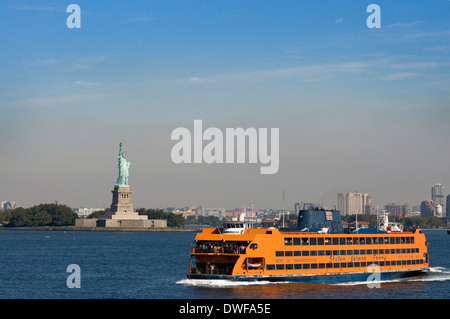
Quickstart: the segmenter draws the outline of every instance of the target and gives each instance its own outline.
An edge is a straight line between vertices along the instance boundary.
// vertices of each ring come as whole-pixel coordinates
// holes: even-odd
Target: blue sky
[[[5,1],[0,2],[0,146],[3,151],[0,160],[0,194],[25,206],[57,200],[72,206],[108,206],[117,171],[118,142],[122,141],[132,164],[130,180],[136,207],[158,207],[194,205],[213,207],[237,207],[254,203],[259,207],[281,207],[282,189],[286,190],[288,205],[300,200],[334,206],[337,193],[356,190],[370,193],[380,207],[389,202],[417,204],[429,197],[432,184],[440,181],[450,190],[448,141],[450,136],[450,1],[247,1],[72,1]],[[178,127],[192,128],[194,119],[202,119],[205,127],[280,127],[280,171],[272,176],[259,176],[259,165],[175,165],[170,158],[172,130]],[[381,7],[381,29],[370,29],[366,27],[367,7],[372,2]],[[66,8],[71,2],[81,6],[81,29],[68,29]]]

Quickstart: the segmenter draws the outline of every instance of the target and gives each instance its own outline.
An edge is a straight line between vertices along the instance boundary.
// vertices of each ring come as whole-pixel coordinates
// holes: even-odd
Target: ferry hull
[[[219,275],[193,274],[188,274],[188,278],[193,279],[216,280],[247,281],[257,281],[280,282],[311,283],[309,284],[333,284],[359,282],[367,282],[368,284],[372,283],[395,280],[400,280],[413,277],[424,276],[428,273],[428,268],[423,268],[423,269],[383,272],[378,274],[370,273],[352,273],[320,275],[285,275],[241,276]]]

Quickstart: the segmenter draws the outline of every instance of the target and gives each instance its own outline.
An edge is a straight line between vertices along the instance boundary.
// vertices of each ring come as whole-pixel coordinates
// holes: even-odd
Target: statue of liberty
[[[132,164],[125,159],[125,154],[122,150],[122,143],[120,143],[120,148],[119,152],[118,161],[119,174],[115,187],[129,187],[128,183],[129,169],[130,165]]]

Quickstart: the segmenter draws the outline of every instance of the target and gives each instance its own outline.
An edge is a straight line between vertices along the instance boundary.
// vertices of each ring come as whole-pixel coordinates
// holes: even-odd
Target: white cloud
[[[343,18],[339,18],[334,21],[336,23],[343,23]]]
[[[50,7],[39,7],[35,6],[23,5],[24,6],[14,7],[9,7],[12,9],[22,10],[33,11],[48,11],[61,12],[65,12],[65,6],[64,8]]]
[[[102,85],[98,82],[93,82],[79,81],[75,81],[74,84],[78,86],[99,86]]]
[[[439,31],[429,32],[417,33],[406,36],[406,38],[412,38],[416,39],[421,38],[440,37],[449,37],[450,35],[450,30],[446,30],[448,31]]]
[[[407,79],[414,78],[420,75],[419,73],[411,72],[399,72],[397,73],[393,73],[379,77],[379,79],[384,80],[403,80]]]

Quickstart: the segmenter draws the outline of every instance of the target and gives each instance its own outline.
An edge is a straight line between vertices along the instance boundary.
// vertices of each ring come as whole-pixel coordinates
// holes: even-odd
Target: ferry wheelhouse
[[[252,228],[245,222],[225,223],[223,228],[204,228],[202,232],[196,235],[195,242],[192,250],[188,278],[211,279],[290,281],[296,280],[312,282],[339,282],[350,279],[363,280],[376,269],[385,277],[396,277],[428,270],[429,260],[425,236],[419,228],[412,232],[402,231],[398,226],[388,221],[387,213],[381,216],[378,228],[357,229],[346,233],[343,228],[340,211],[320,209],[316,210],[299,210],[296,229]]]

